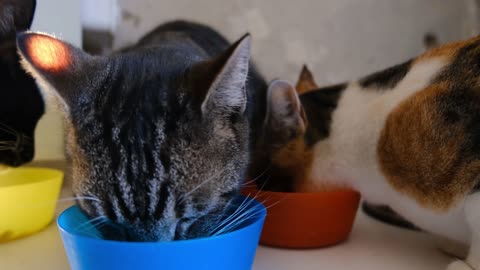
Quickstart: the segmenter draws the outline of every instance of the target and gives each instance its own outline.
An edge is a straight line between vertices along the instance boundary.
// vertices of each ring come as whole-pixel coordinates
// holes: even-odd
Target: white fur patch
[[[385,90],[369,89],[364,89],[356,82],[351,83],[344,92],[332,117],[331,133],[328,139],[318,142],[314,147],[314,159],[310,179],[318,183],[326,181],[341,185],[351,186],[359,191],[368,202],[389,205],[397,212],[413,222],[418,226],[431,232],[462,242],[468,242],[470,237],[468,229],[464,221],[463,204],[458,205],[445,213],[436,213],[417,204],[415,200],[394,190],[381,173],[377,160],[377,143],[386,120],[391,111],[404,100],[425,88],[436,74],[447,64],[447,59],[433,58],[416,63],[401,81],[392,89]]]
[[[44,102],[47,106],[51,105],[55,105],[57,109],[61,109],[63,111],[68,114],[69,112],[69,108],[66,103],[55,88],[38,72],[35,69],[25,58],[21,52],[19,51],[21,65],[25,71],[31,75],[35,80],[40,90],[40,93]]]

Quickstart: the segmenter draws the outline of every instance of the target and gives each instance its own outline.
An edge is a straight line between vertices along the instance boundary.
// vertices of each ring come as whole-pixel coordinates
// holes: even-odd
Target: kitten
[[[18,31],[23,31],[29,28],[32,22],[35,9],[36,2],[32,0],[0,0],[0,82],[2,85],[0,92],[0,165],[17,166],[21,165],[32,160],[34,156],[34,131],[37,123],[44,112],[44,103],[39,91],[33,78],[26,73],[20,65],[15,40],[15,33]]]
[[[207,26],[183,21],[175,21],[161,25],[141,39],[137,44],[109,56],[91,56],[79,49],[48,35],[30,32],[19,35],[17,41],[24,65],[44,87],[45,92],[55,95],[65,112],[68,153],[72,159],[73,189],[82,210],[92,217],[105,217],[114,222],[118,239],[136,241],[159,241],[195,238],[211,234],[231,201],[237,195],[249,162],[251,129],[260,124],[263,117],[256,121],[253,116],[261,114],[263,104],[256,104],[257,96],[265,95],[267,84],[249,63],[250,37],[246,35],[231,45],[218,33]],[[82,200],[85,195],[94,199]]]
[[[269,87],[267,95],[267,114],[264,125],[265,133],[272,137],[264,137],[258,145],[263,146],[270,155],[264,161],[265,155],[255,157],[254,163],[271,163],[272,171],[278,174],[282,173],[289,178],[280,178],[291,190],[312,191],[321,189],[324,183],[349,186],[360,191],[364,199],[372,203],[386,205],[423,230],[471,247],[467,260],[453,262],[447,269],[480,269],[480,216],[477,211],[480,206],[479,180],[480,170],[480,100],[480,37],[438,47],[406,62],[349,83],[313,90],[299,96],[289,83],[275,80]],[[281,159],[277,153],[290,153]],[[273,175],[271,181],[278,180]]]

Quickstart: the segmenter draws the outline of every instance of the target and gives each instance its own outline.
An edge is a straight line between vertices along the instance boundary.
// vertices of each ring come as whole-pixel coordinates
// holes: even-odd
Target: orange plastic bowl
[[[308,193],[287,193],[281,192],[259,191],[255,188],[247,187],[242,190],[243,195],[254,197],[261,202],[267,207],[267,214],[262,233],[260,243],[264,245],[285,248],[314,248],[330,246],[341,242],[347,239],[351,231],[358,207],[360,198],[360,193],[349,189],[340,189],[331,191]]]

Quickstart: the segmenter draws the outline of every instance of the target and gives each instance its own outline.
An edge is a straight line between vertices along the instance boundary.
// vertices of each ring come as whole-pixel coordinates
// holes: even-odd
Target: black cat
[[[29,28],[32,22],[36,4],[36,1],[28,0],[0,0],[0,115],[0,164],[12,166],[18,166],[23,164],[32,160],[34,155],[34,131],[37,123],[44,112],[44,103],[36,84],[33,78],[24,71],[20,64],[15,41],[16,32],[25,30]]]

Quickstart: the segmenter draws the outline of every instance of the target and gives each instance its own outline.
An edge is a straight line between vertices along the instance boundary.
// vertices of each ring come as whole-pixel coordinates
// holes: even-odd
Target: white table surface
[[[303,250],[292,250],[278,249],[259,246],[253,270],[306,270],[331,269],[340,270],[344,269],[393,270],[442,270],[452,259],[442,254],[435,246],[432,240],[426,234],[400,229],[374,221],[359,211],[349,240],[339,245],[323,249]],[[68,263],[56,225],[53,223],[44,230],[34,235],[7,243],[0,244],[0,270],[70,270]],[[58,205],[57,214],[69,206],[71,202],[60,202]],[[71,196],[68,186],[62,190],[61,198]]]

